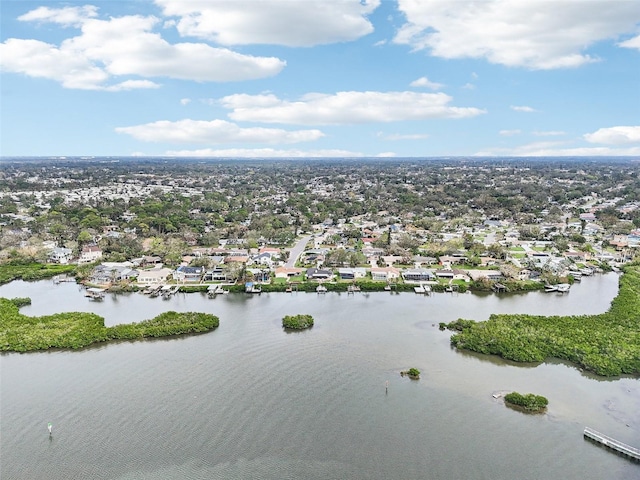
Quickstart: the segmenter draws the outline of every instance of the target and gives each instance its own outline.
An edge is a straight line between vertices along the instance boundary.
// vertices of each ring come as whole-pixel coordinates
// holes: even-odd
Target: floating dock
[[[640,449],[631,446],[596,431],[588,427],[585,427],[584,432],[584,436],[589,439],[617,452],[621,454],[637,461],[640,461]]]

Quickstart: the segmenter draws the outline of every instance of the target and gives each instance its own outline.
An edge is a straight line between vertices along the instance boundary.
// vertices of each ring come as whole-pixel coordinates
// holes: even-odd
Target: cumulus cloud
[[[181,35],[206,39],[222,45],[272,44],[293,47],[303,47],[355,40],[372,32],[374,28],[367,18],[380,4],[380,0],[370,0],[364,3],[352,0],[308,0],[302,1],[280,0],[242,0],[205,2],[197,0],[155,0],[166,16],[179,17],[176,26]]]
[[[635,1],[612,2],[608,0],[550,2],[542,0],[484,0],[480,2],[471,0],[461,0],[453,2],[446,0],[435,0],[427,2],[419,0],[398,0],[399,10],[406,16],[406,23],[398,31],[394,41],[400,44],[406,44],[417,50],[427,50],[434,56],[445,58],[483,58],[494,64],[535,69],[550,69],[575,67],[598,60],[583,51],[589,46],[606,39],[613,39],[622,34],[634,31],[636,25],[640,20],[640,11]]]
[[[640,50],[640,35],[634,37],[622,42],[618,44],[620,47],[627,48],[631,48],[635,49]]]
[[[237,94],[224,97],[219,101],[224,107],[232,110],[228,116],[234,120],[241,121],[311,125],[332,125],[431,119],[436,118],[467,118],[476,116],[487,112],[478,108],[449,106],[451,97],[443,93],[389,92],[357,91],[347,91],[334,94],[310,93],[296,101],[281,100],[273,94],[263,95]]]
[[[166,155],[170,156],[185,157],[247,158],[310,158],[315,157],[330,158],[353,157],[366,157],[362,153],[336,149],[322,150],[281,150],[269,148],[253,149],[221,149],[177,150],[167,151]]]
[[[189,98],[183,98],[181,99],[180,100],[180,104],[184,106],[189,104],[190,102],[191,104],[191,99]]]
[[[115,76],[165,77],[189,80],[222,82],[255,79],[276,75],[284,68],[285,62],[275,57],[259,57],[241,54],[225,48],[215,48],[203,43],[169,43],[152,30],[160,23],[156,17],[126,16],[104,20],[92,18],[93,10],[80,12],[71,8],[55,9],[43,8],[24,14],[21,19],[56,22],[68,25],[79,23],[81,34],[62,41],[59,46],[32,39],[9,38],[0,45],[0,59],[3,70],[33,77],[46,78],[60,82],[66,88],[115,91],[130,88],[151,88],[150,82],[131,82],[108,85],[109,81]]]
[[[246,143],[286,144],[318,140],[325,135],[319,130],[307,130],[289,131],[281,129],[263,128],[258,127],[248,128],[242,128],[233,123],[222,120],[202,121],[185,119],[176,122],[168,121],[160,121],[134,126],[115,128],[116,132],[130,135],[139,140],[150,142],[217,144],[241,142]]]
[[[97,16],[97,7],[89,5],[84,6],[56,8],[43,7],[39,7],[17,18],[21,21],[47,22],[56,23],[65,26],[79,26],[86,20]]]
[[[528,106],[515,106],[511,105],[510,108],[515,111],[520,112],[531,113],[537,111],[533,108]]]
[[[585,134],[584,137],[588,142],[615,145],[620,145],[640,143],[640,126],[614,126],[616,127],[602,128],[592,133]]]
[[[438,90],[444,87],[444,85],[443,84],[430,81],[427,77],[422,77],[410,83],[410,86],[415,87],[421,87],[428,88],[432,90]]]

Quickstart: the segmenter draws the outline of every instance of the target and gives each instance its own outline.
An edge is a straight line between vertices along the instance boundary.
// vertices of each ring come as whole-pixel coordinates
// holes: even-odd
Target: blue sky
[[[236,157],[424,157],[435,156],[640,155],[640,3],[636,0],[362,0],[206,0],[75,1],[0,1],[1,156],[47,156],[158,155]]]

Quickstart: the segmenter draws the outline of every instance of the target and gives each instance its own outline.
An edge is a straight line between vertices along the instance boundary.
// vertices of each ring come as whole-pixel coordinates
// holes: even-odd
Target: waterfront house
[[[180,266],[175,270],[173,275],[176,281],[185,283],[188,282],[199,282],[204,274],[204,269],[205,268],[201,267]]]
[[[102,250],[96,245],[88,245],[84,246],[82,250],[78,260],[78,264],[92,263],[96,261],[101,258],[102,258],[103,254]]]
[[[355,267],[353,268],[339,268],[337,269],[340,279],[345,280],[354,280],[360,278],[366,278],[366,269],[361,267]]]
[[[289,278],[297,276],[303,273],[304,269],[300,268],[288,267],[279,267],[275,269],[274,274],[275,278]]]
[[[222,267],[218,265],[212,269],[206,272],[203,277],[203,281],[225,282],[229,280],[227,273]]]
[[[400,270],[394,267],[372,267],[370,270],[373,281],[386,281],[395,280],[399,279],[400,275]]]
[[[432,281],[436,280],[436,277],[432,271],[425,269],[421,269],[416,268],[412,269],[403,270],[401,274],[405,282],[415,282]]]
[[[314,268],[310,268],[306,270],[306,278],[310,280],[327,280],[333,277],[333,273],[330,270]]]
[[[72,250],[68,248],[62,247],[56,247],[49,253],[49,261],[53,263],[65,264],[69,263],[72,257]]]
[[[149,270],[143,270],[139,271],[137,280],[138,284],[148,284],[146,285],[161,284],[167,282],[168,278],[173,272],[173,270],[168,268],[154,268]]]

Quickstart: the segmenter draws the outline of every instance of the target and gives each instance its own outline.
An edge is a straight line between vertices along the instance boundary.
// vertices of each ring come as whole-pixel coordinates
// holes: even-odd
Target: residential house
[[[401,274],[405,282],[415,282],[432,281],[436,280],[436,276],[434,274],[431,270],[415,268],[411,269],[404,270]]]
[[[183,266],[181,265],[175,270],[173,275],[176,281],[185,283],[188,282],[200,282],[201,279],[204,273],[204,267],[197,267]]]
[[[229,280],[227,273],[221,266],[217,266],[212,269],[206,272],[203,277],[203,281],[225,282]]]
[[[297,276],[303,273],[304,269],[300,268],[288,267],[277,267],[274,272],[275,278],[289,278]]]
[[[366,278],[366,269],[361,267],[356,267],[354,268],[339,268],[337,269],[340,279],[345,280],[354,280],[360,278]]]
[[[468,283],[471,279],[464,270],[457,269],[444,269],[435,271],[435,276],[442,279],[455,280],[463,280]]]
[[[103,254],[102,250],[96,245],[88,245],[84,246],[79,257],[78,262],[80,264],[92,263],[96,261],[101,258],[102,258]]]
[[[137,280],[138,284],[161,284],[167,282],[169,276],[173,274],[174,270],[167,268],[154,268],[149,270],[140,270],[138,276]]]
[[[49,261],[53,263],[68,264],[72,258],[72,250],[68,248],[62,247],[54,247],[52,251],[50,252],[49,257]]]
[[[306,278],[310,280],[327,280],[333,277],[333,273],[330,270],[314,268],[310,268],[306,270]]]
[[[372,267],[370,270],[373,281],[388,281],[395,280],[399,279],[400,275],[400,270],[394,267]]]

